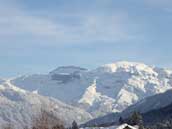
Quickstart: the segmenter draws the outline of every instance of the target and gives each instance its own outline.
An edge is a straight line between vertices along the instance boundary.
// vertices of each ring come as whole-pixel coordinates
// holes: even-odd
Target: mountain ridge
[[[30,128],[33,124],[33,119],[36,119],[41,113],[41,111],[45,111],[50,114],[64,122],[65,126],[69,126],[74,120],[78,122],[78,123],[83,122],[87,120],[92,118],[92,116],[88,113],[83,110],[66,104],[56,99],[39,95],[39,94],[29,92],[14,86],[10,82],[10,80],[6,80],[6,82],[0,84],[0,128],[7,125],[12,125],[14,129],[22,129],[26,126]]]
[[[81,127],[96,127],[118,125],[119,123],[119,119],[121,118],[127,122],[128,118],[135,112],[139,112],[143,117],[144,124],[147,125],[154,124],[160,122],[161,122],[164,120],[170,119],[172,115],[172,90],[169,90],[163,93],[157,94],[153,96],[148,97],[130,106],[122,112],[120,113],[111,113],[106,115],[102,117],[100,117],[90,120],[87,122],[81,125]]]
[[[58,68],[52,71],[48,74],[38,74],[16,78],[11,80],[12,84],[24,89],[28,90],[32,92],[37,91],[39,94],[56,98],[68,104],[72,105],[76,105],[91,113],[94,116],[100,116],[105,114],[109,112],[118,112],[122,111],[131,105],[146,97],[159,93],[165,92],[167,90],[172,89],[172,71],[167,69],[160,68],[153,66],[149,66],[142,63],[121,61],[122,62],[118,62],[104,65],[92,70],[87,70],[84,68],[72,66],[66,66]],[[89,96],[92,96],[92,102],[84,101],[82,100],[88,100]]]

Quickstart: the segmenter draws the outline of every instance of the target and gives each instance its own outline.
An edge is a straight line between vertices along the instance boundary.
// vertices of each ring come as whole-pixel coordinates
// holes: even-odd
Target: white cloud
[[[152,7],[155,8],[161,9],[165,11],[167,11],[171,10],[172,6],[172,1],[170,0],[145,0],[145,3],[152,8]]]
[[[74,14],[70,14],[70,17],[67,22],[64,23],[59,21],[59,19],[53,19],[46,17],[35,15],[35,16],[30,14],[29,11],[22,9],[16,5],[11,5],[4,3],[0,3],[0,29],[0,38],[12,37],[15,41],[16,38],[20,39],[20,38],[29,36],[30,37],[34,39],[35,38],[43,40],[49,40],[54,41],[54,43],[74,42],[78,43],[82,42],[103,41],[108,42],[112,42],[124,40],[128,40],[137,37],[131,33],[137,28],[133,25],[131,30],[131,27],[128,16],[126,14],[122,13],[115,13],[112,15],[102,16],[104,15],[89,14],[85,15],[80,13],[78,15]],[[76,18],[76,22],[79,22],[75,25],[70,25],[70,18],[74,19]],[[59,14],[62,15],[67,15],[65,14]],[[51,11],[50,14],[52,13]]]
[[[0,14],[0,29],[1,27],[0,33],[2,36],[7,35],[7,36],[16,35],[25,34],[29,33],[37,36],[47,36],[52,35],[56,33],[57,25],[51,21],[50,20],[38,17],[32,16],[28,14],[22,10],[13,6],[14,7],[8,7],[8,5],[2,5],[1,3],[0,9],[1,7]]]

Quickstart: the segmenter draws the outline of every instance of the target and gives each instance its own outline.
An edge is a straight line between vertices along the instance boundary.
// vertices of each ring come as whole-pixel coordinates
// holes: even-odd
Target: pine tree
[[[130,120],[130,124],[133,125],[142,125],[143,123],[141,114],[137,112],[134,112],[131,117]]]
[[[119,119],[119,124],[123,124],[124,122],[123,118],[121,116]]]
[[[78,125],[77,125],[76,121],[73,121],[72,125],[72,129],[79,129]]]

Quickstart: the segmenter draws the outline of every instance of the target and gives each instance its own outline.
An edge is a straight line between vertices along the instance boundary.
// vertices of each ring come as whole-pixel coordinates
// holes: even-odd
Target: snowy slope
[[[116,112],[122,111],[131,105],[148,96],[163,92],[169,89],[172,89],[172,71],[165,69],[146,65],[142,63],[139,63],[123,61],[105,65],[92,70],[88,70],[83,68],[72,66],[68,66],[60,67],[52,71],[48,74],[40,75],[37,74],[28,76],[22,76],[12,80],[12,83],[17,86],[27,90],[36,92],[42,95],[49,96],[56,98],[66,103],[80,107],[91,113],[91,114],[95,116],[99,116],[111,111]]]
[[[67,125],[71,124],[73,120],[76,120],[78,123],[83,122],[90,119],[91,115],[88,113],[78,108],[75,108],[71,106],[65,104],[57,100],[47,97],[40,96],[40,95],[23,90],[14,86],[10,83],[10,80],[6,80],[6,82],[2,83],[0,86],[0,128],[5,125],[10,124],[15,127],[13,128],[16,129],[23,129],[23,127],[28,126],[30,127],[32,125],[33,119],[38,117],[41,111],[42,110],[43,110],[62,120]]]
[[[122,112],[120,113],[112,113],[105,115],[106,116],[96,118],[91,120],[87,122],[82,125],[83,127],[92,126],[110,125],[118,124],[119,118],[122,117],[124,119],[128,118],[134,111],[139,112],[143,114],[145,118],[144,120],[147,122],[148,121],[150,122],[154,120],[150,120],[152,114],[150,115],[148,115],[150,112],[158,109],[166,107],[170,105],[171,108],[172,100],[172,90],[168,90],[168,91],[148,97],[138,102],[137,103],[130,106]],[[161,115],[166,112],[161,113],[159,110],[157,117],[159,114],[160,115]],[[168,111],[170,116],[171,111],[166,110],[167,113]],[[161,118],[156,117],[157,120]],[[146,120],[146,118],[149,118],[149,120]],[[162,117],[161,119],[163,118],[165,118],[166,117]],[[149,116],[146,116],[147,115]],[[167,118],[167,115],[166,116]]]
[[[5,80],[0,78],[0,84],[4,83],[5,81]]]
[[[169,91],[152,96],[146,98],[133,105],[129,106],[127,109],[122,112],[123,116],[127,116],[133,112],[136,111],[141,113],[145,113],[149,111],[162,108],[167,106],[171,104],[172,104],[172,90],[167,90]]]

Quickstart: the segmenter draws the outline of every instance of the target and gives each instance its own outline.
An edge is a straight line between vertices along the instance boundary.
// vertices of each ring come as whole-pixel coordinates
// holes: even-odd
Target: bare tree
[[[34,118],[33,124],[33,128],[31,129],[65,129],[64,126],[63,122],[52,114],[45,111],[41,110],[41,114],[35,119]]]

